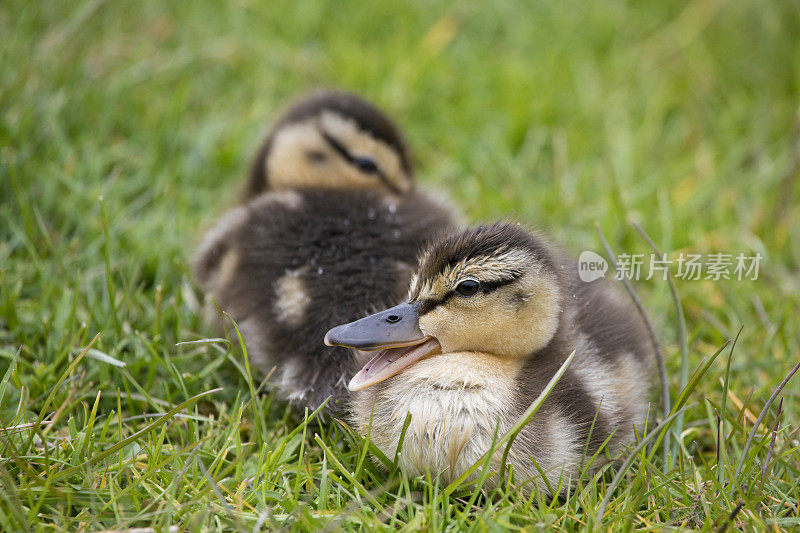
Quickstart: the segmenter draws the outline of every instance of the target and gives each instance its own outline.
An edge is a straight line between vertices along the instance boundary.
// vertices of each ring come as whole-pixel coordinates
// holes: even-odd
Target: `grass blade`
[[[21,345],[15,352],[9,365],[0,382],[0,406],[2,406],[2,402],[4,397],[7,384],[11,376],[16,368],[17,361],[22,348]]]
[[[673,412],[644,438],[639,443],[631,452],[628,457],[620,467],[608,488],[606,493],[597,512],[596,518],[597,522],[602,523],[602,518],[613,493],[621,481],[624,475],[630,467],[640,451],[652,440],[658,436],[662,436],[669,427],[674,419],[691,407],[697,404],[692,404]],[[660,437],[654,447],[657,448]]]
[[[734,477],[738,478],[745,463],[748,453],[759,427],[774,401],[788,382],[800,368],[800,361],[799,361],[790,371],[775,390],[766,403],[755,423],[749,435],[738,462]]]
[[[733,353],[744,326],[741,326],[739,331],[733,341],[727,362],[723,385],[723,392],[720,411],[720,419],[717,430],[718,436],[718,454],[719,456],[717,468],[718,474],[718,482],[722,485],[725,479],[724,468],[727,461],[727,453],[725,433],[725,424],[727,409],[727,404],[730,376],[730,370]]]
[[[632,301],[644,323],[647,330],[657,363],[661,387],[662,409],[664,417],[667,417],[671,409],[670,402],[669,381],[667,376],[663,353],[655,331],[633,286],[624,275],[621,280]],[[620,270],[617,258],[605,237],[599,224],[595,222],[595,227],[602,244],[614,264],[616,271]],[[668,469],[668,460],[669,436],[663,450],[664,468]],[[643,233],[643,232],[634,221],[633,225]],[[650,237],[645,237],[648,241]],[[661,258],[661,254],[656,251]]]
[[[685,389],[688,383],[688,338],[684,313],[682,303],[675,284],[671,276],[667,275],[667,281],[677,318],[678,326],[678,342],[680,350],[680,390]],[[633,225],[640,234],[648,243],[656,254],[660,257],[664,257],[654,242],[638,223],[632,221]],[[674,429],[676,440],[680,436],[684,428],[684,417],[680,416],[676,422]],[[678,452],[677,443],[673,448],[673,456],[677,456]],[[669,449],[668,439],[665,443],[665,451]]]
[[[35,427],[39,427],[43,420],[48,407],[54,398],[61,385],[74,370],[89,350],[99,337],[100,333],[98,332],[85,348],[78,354],[61,376],[54,387],[52,388],[41,409],[36,421]],[[26,453],[34,439],[35,431],[31,431],[29,437],[21,451],[22,455]]]
[[[112,320],[118,339],[121,335],[121,326],[117,315],[116,300],[116,288],[112,278],[112,272],[110,258],[110,248],[109,225],[107,211],[104,198],[102,195],[97,199],[101,206],[102,220],[104,240],[104,247],[103,251],[104,255],[105,277],[107,293]]]
[[[92,348],[87,352],[86,357],[97,360],[111,365],[116,367],[123,368],[126,366],[126,363],[122,361],[97,350]]]

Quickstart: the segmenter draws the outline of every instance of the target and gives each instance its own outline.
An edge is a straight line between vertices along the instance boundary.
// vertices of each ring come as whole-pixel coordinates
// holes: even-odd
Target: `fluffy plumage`
[[[332,394],[329,410],[336,410],[348,379],[361,362],[358,351],[324,346],[322,340],[327,329],[403,299],[418,251],[436,234],[456,228],[451,206],[414,188],[410,156],[399,131],[383,113],[353,94],[329,91],[314,94],[291,107],[266,138],[255,159],[242,204],[226,213],[207,234],[194,258],[194,276],[209,298],[237,322],[254,365],[266,373],[275,367],[274,379],[284,397],[314,408]],[[225,323],[211,305],[210,322]]]
[[[533,420],[516,439],[509,456],[518,483],[532,482],[546,493],[547,488],[531,458],[535,460],[553,487],[562,475],[575,481],[585,448],[590,458],[607,438],[612,455],[632,439],[634,423],[641,429],[647,410],[654,353],[642,319],[631,305],[606,281],[581,282],[577,274],[577,261],[568,260],[518,224],[496,223],[441,237],[423,253],[409,290],[409,303],[417,305],[421,334],[439,339],[442,354],[424,358],[386,380],[354,393],[351,402],[354,422],[364,431],[370,426],[372,438],[387,456],[393,457],[407,412],[413,417],[403,445],[400,464],[411,475],[428,471],[451,481],[488,450],[496,428],[500,434],[509,429],[541,391],[574,349],[578,354]],[[480,283],[467,297],[457,292],[460,283]],[[502,450],[493,459],[493,468],[498,468]],[[594,467],[604,463],[603,453]]]
[[[228,312],[242,330],[252,362],[265,371],[276,365],[278,383],[286,396],[315,407],[331,394],[338,398],[361,362],[346,348],[323,346],[322,340],[326,331],[337,324],[351,321],[378,309],[396,304],[403,299],[413,267],[413,258],[420,247],[440,231],[454,228],[452,220],[440,204],[426,196],[412,192],[395,201],[373,191],[323,191],[312,189],[300,189],[295,191],[264,193],[227,216],[231,222],[214,234],[199,250],[195,271],[200,284],[210,290],[220,307]]]

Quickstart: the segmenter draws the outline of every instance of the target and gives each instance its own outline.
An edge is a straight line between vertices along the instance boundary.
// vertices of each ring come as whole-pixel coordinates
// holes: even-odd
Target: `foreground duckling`
[[[194,274],[202,289],[237,322],[252,362],[265,374],[275,368],[274,376],[282,396],[316,409],[330,394],[335,398],[327,407],[336,410],[335,400],[346,391],[347,380],[364,361],[358,359],[360,354],[344,348],[322,346],[319,340],[329,328],[403,301],[413,269],[411,260],[438,231],[450,231],[456,226],[449,206],[415,189],[409,154],[401,135],[384,114],[354,95],[323,91],[292,106],[270,134],[255,159],[244,204],[226,213],[206,236],[195,257]],[[225,320],[214,308],[213,321],[224,326]]]
[[[554,488],[562,475],[574,484],[585,452],[590,458],[610,436],[608,447],[612,454],[632,440],[634,424],[641,429],[647,411],[653,353],[642,319],[630,305],[603,281],[580,282],[575,262],[563,260],[536,236],[515,224],[498,223],[470,229],[438,240],[422,254],[405,303],[360,320],[334,328],[324,337],[327,344],[379,351],[350,381],[353,422],[389,457],[394,457],[407,414],[412,414],[398,461],[408,475],[438,474],[448,483],[463,473],[490,448],[494,435],[506,432],[537,397],[574,349],[577,355],[538,412],[513,443],[508,457],[518,483],[532,482],[544,492],[548,492],[534,461]],[[499,469],[502,449],[494,455],[492,469]]]

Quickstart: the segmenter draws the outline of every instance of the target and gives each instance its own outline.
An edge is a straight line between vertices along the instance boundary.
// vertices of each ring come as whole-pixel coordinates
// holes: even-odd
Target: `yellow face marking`
[[[334,139],[353,157],[367,156],[373,160],[393,189],[404,192],[411,188],[411,178],[403,170],[399,154],[385,143],[360,130],[354,121],[331,112],[323,112],[321,116],[284,126],[276,134],[266,162],[270,185],[274,190],[295,187],[316,187],[346,189],[360,188],[382,190],[389,187],[378,175],[364,173],[349,162],[325,140],[323,133]]]
[[[525,357],[542,348],[551,340],[558,326],[561,294],[555,275],[548,271],[525,250],[513,249],[495,255],[468,259],[445,269],[432,279],[416,282],[414,300],[436,302],[437,306],[422,313],[420,325],[422,332],[438,339],[444,353],[456,351],[478,352],[502,356]],[[451,294],[463,279],[472,279],[485,283],[511,280],[488,292],[479,292],[471,296]]]

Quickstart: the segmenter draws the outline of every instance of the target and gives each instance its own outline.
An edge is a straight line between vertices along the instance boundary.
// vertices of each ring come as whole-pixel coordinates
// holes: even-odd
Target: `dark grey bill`
[[[328,331],[324,339],[325,345],[348,347],[367,351],[408,346],[419,344],[425,337],[419,327],[418,315],[419,303],[412,303],[405,302],[397,306],[350,323],[335,327]]]

